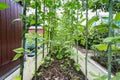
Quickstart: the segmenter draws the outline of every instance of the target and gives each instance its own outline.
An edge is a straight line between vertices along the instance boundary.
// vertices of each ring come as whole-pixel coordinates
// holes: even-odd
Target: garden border
[[[95,74],[96,76],[98,74],[103,75],[107,75],[108,74],[107,70],[100,65],[90,58],[88,56],[88,77],[87,75],[88,80],[93,80],[95,77],[90,74],[89,72],[91,72]],[[79,50],[78,53],[78,57],[79,55],[78,60],[78,64],[82,65],[81,66],[81,70],[85,75],[85,57]],[[73,48],[76,53],[77,51],[77,49],[75,48]],[[77,60],[75,56],[74,60],[77,62]],[[111,75],[111,77],[114,77],[114,75]]]

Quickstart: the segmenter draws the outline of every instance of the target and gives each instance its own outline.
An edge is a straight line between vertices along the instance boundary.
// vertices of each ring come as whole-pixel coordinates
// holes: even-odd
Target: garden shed
[[[4,10],[0,11],[0,77],[7,73],[14,68],[19,64],[19,60],[15,61],[12,61],[13,56],[14,58],[15,52],[14,54],[13,49],[17,48],[21,46],[22,29],[22,25],[20,21],[12,23],[13,20],[19,17],[19,14],[23,13],[22,12],[22,7],[20,3],[15,2],[11,0],[0,0],[0,2],[3,2],[9,5],[9,8],[8,8]]]

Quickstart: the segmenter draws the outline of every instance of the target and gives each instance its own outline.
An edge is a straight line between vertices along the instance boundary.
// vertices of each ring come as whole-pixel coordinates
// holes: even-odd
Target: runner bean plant
[[[99,49],[99,45],[103,44],[107,45],[107,49],[105,46],[108,56],[108,80],[111,80],[111,71],[112,51],[112,46],[113,42],[119,42],[120,38],[119,36],[113,37],[112,31],[113,32],[115,31],[111,29],[119,28],[119,26],[115,25],[114,20],[115,22],[120,20],[119,5],[116,10],[113,5],[115,4],[120,4],[115,1],[120,1],[118,0],[70,0],[22,0],[14,0],[17,1],[22,1],[23,7],[23,14],[21,14],[22,18],[23,26],[22,47],[14,50],[17,53],[13,60],[18,60],[16,59],[20,58],[20,79],[23,80],[24,57],[24,54],[26,50],[25,48],[25,44],[26,40],[25,35],[26,34],[29,27],[34,25],[35,27],[34,39],[35,45],[35,67],[34,80],[37,80],[37,62],[38,44],[43,44],[43,58],[44,60],[46,47],[47,47],[47,53],[51,54],[51,56],[55,56],[58,59],[68,58],[73,59],[73,55],[76,55],[77,59],[78,57],[79,59],[78,54],[74,53],[73,48],[73,47],[77,45],[77,50],[78,48],[79,43],[83,45],[84,46],[86,50],[85,61],[85,74],[86,78],[85,79],[87,80],[88,76],[88,49],[90,49],[94,46],[95,48]],[[104,17],[100,17],[97,11],[97,10],[101,10],[104,12],[108,12],[110,16],[107,16],[108,20],[108,23],[103,23],[102,21],[99,25],[95,25],[96,22],[100,20],[106,18]],[[43,30],[42,39],[41,43],[40,41],[39,43],[37,35],[38,30],[38,26],[42,26]],[[90,10],[97,13],[97,14],[90,19],[89,18],[89,12]],[[31,7],[36,12],[26,16],[26,12],[30,10]],[[113,20],[113,12],[116,17]],[[76,62],[75,66],[76,65],[78,71],[78,65]],[[97,79],[102,77],[98,75]]]

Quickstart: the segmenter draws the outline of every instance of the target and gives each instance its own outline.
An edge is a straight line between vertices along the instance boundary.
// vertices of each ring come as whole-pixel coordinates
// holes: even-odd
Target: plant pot
[[[26,55],[29,57],[32,57],[36,54],[33,52]]]

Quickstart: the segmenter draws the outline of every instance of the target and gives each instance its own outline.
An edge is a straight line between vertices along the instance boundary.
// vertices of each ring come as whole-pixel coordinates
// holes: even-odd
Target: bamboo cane
[[[88,72],[87,69],[88,57],[88,0],[86,0],[86,25],[85,30],[86,36],[85,37],[86,43],[86,47],[85,45],[86,49],[85,62],[85,75],[86,73],[85,77],[86,76],[85,79],[86,80],[87,80],[87,76]]]
[[[38,49],[37,42],[38,42],[37,37],[37,29],[38,23],[37,25],[38,21],[38,16],[37,11],[38,7],[37,0],[35,0],[35,7],[36,5],[35,10],[35,34],[36,32],[35,41],[35,75],[34,80],[37,80],[37,47]]]
[[[109,0],[109,34],[108,32],[110,38],[112,35],[112,26],[113,20],[112,9],[113,5],[112,4],[112,0]],[[111,43],[109,43],[108,46],[108,80],[112,79],[111,78],[111,68],[112,56],[111,47]]]

